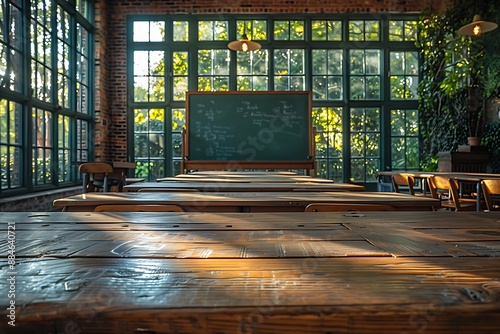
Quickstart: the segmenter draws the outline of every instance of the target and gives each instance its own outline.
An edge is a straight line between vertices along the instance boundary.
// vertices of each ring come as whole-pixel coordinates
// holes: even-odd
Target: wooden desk
[[[304,175],[299,175],[284,173],[273,173],[267,174],[257,173],[253,174],[247,173],[224,173],[208,175],[210,174],[196,174],[180,174],[173,177],[168,177],[156,179],[160,182],[165,181],[173,181],[182,182],[186,181],[190,182],[194,181],[201,182],[215,182],[219,183],[226,182],[256,182],[261,183],[265,182],[278,183],[286,182],[293,183],[333,183],[332,180]]]
[[[170,181],[164,181],[162,182],[144,182],[132,184],[123,187],[123,192],[134,192],[145,188],[169,191],[173,191],[177,189],[189,189],[207,192],[226,192],[245,191],[249,192],[274,191],[360,191],[365,191],[364,186],[360,185],[340,183],[299,183],[279,182],[275,183],[267,182],[212,182],[184,181],[180,182]]]
[[[414,196],[398,193],[376,192],[304,192],[260,192],[256,193],[244,192],[152,192],[96,193],[81,194],[54,200],[53,205],[57,207],[63,207],[65,211],[94,211],[96,206],[106,204],[125,205],[148,204],[171,204],[180,206],[186,211],[211,212],[265,212],[303,211],[309,203],[338,203],[383,204],[394,206],[398,210],[431,210],[433,206],[439,206],[440,201],[436,199]]]
[[[201,171],[196,171],[188,173],[190,175],[222,175],[220,174],[229,175],[284,175],[294,175],[296,176],[301,175],[296,172],[290,171],[265,171],[261,170],[243,171],[226,171],[208,170],[205,170]],[[181,175],[185,175],[187,174],[183,174]]]
[[[500,212],[431,212],[299,213],[204,214],[194,213],[28,213],[2,212],[0,227],[15,226],[16,263],[12,270],[5,265],[0,287],[4,293],[0,301],[3,318],[0,328],[1,333],[93,333],[126,334],[147,333],[289,333],[294,334],[355,333],[378,334],[382,333],[470,334],[497,333],[500,316]],[[8,325],[9,299],[7,295],[11,276],[15,279],[15,328]],[[2,238],[0,243],[2,262],[7,263],[7,238]]]

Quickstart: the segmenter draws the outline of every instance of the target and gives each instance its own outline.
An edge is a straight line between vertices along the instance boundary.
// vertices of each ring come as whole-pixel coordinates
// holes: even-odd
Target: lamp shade
[[[460,28],[458,31],[459,34],[467,36],[478,36],[484,33],[494,30],[498,27],[497,23],[486,21],[481,20],[480,14],[476,14],[473,19],[473,22],[470,23]]]
[[[228,44],[228,48],[235,51],[240,51],[245,52],[258,50],[262,47],[259,43],[249,40],[248,39],[246,34],[243,34],[242,39],[237,41],[233,41]]]

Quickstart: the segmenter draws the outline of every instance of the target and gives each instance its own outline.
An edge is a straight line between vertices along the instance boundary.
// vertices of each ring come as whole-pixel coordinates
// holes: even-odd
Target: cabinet
[[[438,152],[438,171],[443,172],[457,172],[480,173],[486,173],[487,171],[489,160],[489,154],[486,148],[477,148],[476,150],[468,152]]]

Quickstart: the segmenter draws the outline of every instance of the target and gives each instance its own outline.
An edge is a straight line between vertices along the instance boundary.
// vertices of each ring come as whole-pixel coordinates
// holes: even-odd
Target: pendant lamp
[[[459,34],[467,36],[478,36],[484,33],[494,30],[498,27],[497,23],[486,21],[481,20],[481,16],[479,14],[475,14],[472,22],[461,27],[458,31]]]
[[[259,43],[252,41],[248,39],[246,34],[243,34],[241,40],[233,41],[228,44],[228,48],[235,51],[240,51],[245,52],[258,50],[262,47]]]

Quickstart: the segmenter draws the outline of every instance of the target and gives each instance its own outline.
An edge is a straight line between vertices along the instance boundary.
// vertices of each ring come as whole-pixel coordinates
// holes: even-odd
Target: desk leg
[[[477,211],[481,211],[481,182],[477,182],[476,188],[477,198],[476,205],[476,209]]]

